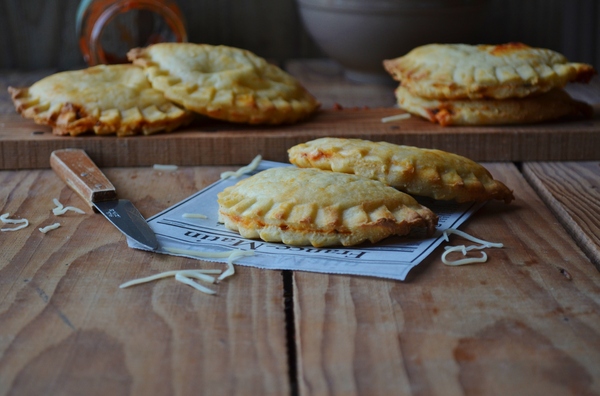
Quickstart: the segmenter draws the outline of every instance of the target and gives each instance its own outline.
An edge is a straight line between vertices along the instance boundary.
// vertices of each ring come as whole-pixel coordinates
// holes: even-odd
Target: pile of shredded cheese
[[[464,245],[452,246],[446,246],[444,252],[441,257],[443,263],[447,265],[454,266],[476,263],[487,262],[487,255],[485,252],[481,252],[481,257],[466,257],[468,252],[474,250],[482,250],[488,248],[502,248],[504,244],[498,243],[490,242],[477,238],[457,229],[450,228],[443,232],[443,236],[446,242],[449,242],[449,234],[455,234],[480,245],[472,245],[468,246]],[[461,252],[466,258],[452,261],[447,259],[447,255],[453,252]]]
[[[193,287],[198,290],[207,294],[217,294],[214,290],[200,284],[192,279],[200,280],[210,284],[218,283],[224,279],[235,274],[235,270],[233,265],[233,261],[240,257],[253,255],[254,253],[250,251],[235,250],[223,252],[201,252],[190,250],[171,248],[165,248],[165,250],[172,253],[189,255],[201,258],[227,258],[227,267],[225,271],[217,270],[180,270],[168,271],[153,275],[148,277],[131,280],[120,285],[120,289],[172,276],[178,281]],[[209,275],[211,274],[221,274],[216,278]]]

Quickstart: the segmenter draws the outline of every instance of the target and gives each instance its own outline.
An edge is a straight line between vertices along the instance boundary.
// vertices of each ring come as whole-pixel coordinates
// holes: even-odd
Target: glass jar
[[[88,65],[123,63],[127,62],[126,54],[131,48],[141,47],[160,42],[187,42],[187,35],[183,16],[175,1],[169,0],[82,0],[77,11],[76,27],[78,42],[84,58]]]

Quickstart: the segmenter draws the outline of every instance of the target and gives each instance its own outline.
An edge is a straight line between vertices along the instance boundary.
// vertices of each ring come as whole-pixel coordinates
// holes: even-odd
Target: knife
[[[52,151],[50,158],[50,165],[57,175],[95,210],[101,213],[124,234],[151,250],[156,250],[159,246],[154,232],[143,217],[130,201],[118,198],[114,186],[89,157],[84,150],[70,148]]]

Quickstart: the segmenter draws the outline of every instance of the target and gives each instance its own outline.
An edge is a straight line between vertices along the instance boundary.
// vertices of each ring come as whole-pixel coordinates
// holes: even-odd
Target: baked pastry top
[[[404,86],[400,85],[395,91],[398,106],[402,109],[444,126],[455,125],[498,125],[536,123],[567,117],[583,116],[588,118],[593,116],[593,109],[589,104],[572,99],[569,94],[560,88],[555,88],[545,93],[522,98],[496,99],[449,100],[426,99],[411,94]]]
[[[241,181],[218,194],[219,219],[226,227],[239,232],[244,238],[258,238],[270,242],[281,242],[291,245],[312,245],[316,247],[336,245],[352,246],[368,240],[374,243],[392,235],[407,235],[414,227],[424,227],[431,235],[437,223],[437,216],[427,208],[417,203],[415,199],[380,182],[353,175],[330,172],[314,169],[301,169],[294,167],[270,168]]]
[[[385,69],[413,95],[431,99],[478,99],[487,98],[500,99],[521,97],[546,92],[554,88],[562,88],[569,82],[588,82],[596,72],[591,65],[580,63],[571,63],[563,55],[548,49],[530,47],[521,43],[510,43],[501,45],[431,44],[418,47],[401,57],[383,61]]]
[[[133,135],[141,133],[149,134],[165,130],[170,131],[192,120],[193,114],[175,105],[164,97],[163,93],[152,88],[141,68],[131,65],[100,65],[81,70],[61,72],[46,77],[27,88],[17,88],[9,87],[13,102],[18,112],[26,118],[33,119],[36,123],[51,126],[55,135],[78,135],[91,130],[98,134],[116,134],[120,136]]]
[[[319,103],[296,79],[276,66],[249,51],[226,46],[214,46],[206,44],[180,43],[160,43],[144,48],[133,49],[127,54],[130,60],[146,69],[147,76],[155,88],[165,93],[166,97],[188,109],[213,118],[234,122],[257,124],[279,124],[296,122],[309,116],[318,109]]]
[[[429,197],[440,200],[454,200],[458,202],[479,201],[494,199],[502,200],[508,203],[514,199],[512,192],[502,183],[494,179],[486,168],[467,158],[440,150],[428,149],[397,145],[385,142],[374,142],[357,139],[329,138],[321,138],[291,147],[288,151],[290,162],[299,167],[308,168],[315,168],[358,175],[367,178],[377,180],[410,194]]]

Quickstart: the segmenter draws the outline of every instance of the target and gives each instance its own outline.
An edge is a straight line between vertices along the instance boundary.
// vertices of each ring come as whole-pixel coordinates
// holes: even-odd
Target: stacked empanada
[[[241,181],[218,194],[219,212],[219,221],[247,238],[259,238],[269,242],[281,242],[291,245],[311,245],[318,247],[337,245],[351,246],[367,241],[376,242],[393,235],[407,235],[414,227],[422,227],[432,234],[438,219],[432,211],[421,205],[412,197],[380,182],[354,175],[293,167],[281,167],[268,169]]]
[[[440,150],[430,149],[357,139],[331,138],[321,138],[294,146],[288,150],[290,162],[301,168],[313,168],[351,174],[378,181],[409,194],[441,200],[453,200],[457,202],[485,201],[495,199],[509,203],[514,199],[512,191],[499,181],[494,179],[485,167],[465,157]]]
[[[592,66],[584,63],[571,63],[562,55],[549,49],[533,48],[521,43],[498,45],[432,44],[416,48],[404,56],[382,62],[384,67],[400,84],[395,92],[399,107],[441,125],[483,125],[529,123],[540,122],[570,116],[591,116],[593,110],[589,105],[572,99],[563,89],[566,84],[572,82],[588,82],[596,72]]]
[[[232,122],[256,124],[273,124],[294,123],[306,118],[318,109],[319,103],[297,80],[276,66],[248,51],[232,47],[185,43],[163,43],[131,50],[128,55],[134,65],[101,65],[82,70],[60,72],[47,77],[26,88],[8,88],[18,113],[40,124],[52,126],[54,134],[74,136],[90,131],[100,134],[115,134],[122,136],[173,130],[190,122],[195,112],[209,117]]]
[[[218,194],[219,221],[246,238],[258,238],[271,242],[281,242],[292,245],[312,245],[316,247],[335,245],[351,246],[367,241],[376,242],[392,235],[406,235],[416,228],[424,228],[431,235],[439,219],[432,211],[418,203],[411,195],[423,196],[438,200],[453,200],[457,202],[482,201],[497,199],[509,203],[514,199],[512,191],[490,174],[483,166],[467,158],[447,152],[357,139],[321,138],[294,146],[288,150],[290,162],[298,167],[275,168],[255,174]]]

